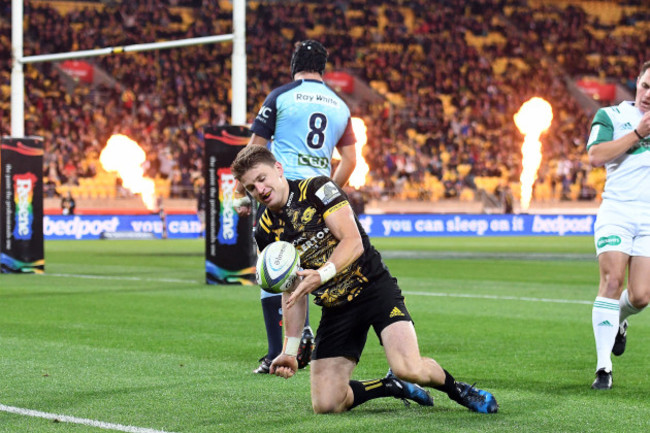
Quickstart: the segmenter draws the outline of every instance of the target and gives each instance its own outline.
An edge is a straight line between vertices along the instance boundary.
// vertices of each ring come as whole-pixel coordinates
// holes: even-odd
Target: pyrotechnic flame
[[[142,165],[146,159],[145,151],[134,141],[125,135],[115,134],[110,137],[100,155],[100,162],[105,170],[109,172],[117,172],[118,176],[122,179],[123,186],[135,194],[140,194],[143,202],[148,210],[152,211],[156,211],[155,189],[154,180],[144,177],[144,172]]]
[[[354,133],[357,141],[355,151],[356,149],[356,165],[354,170],[349,179],[349,185],[358,190],[362,186],[366,184],[366,175],[369,171],[369,168],[363,156],[363,148],[367,142],[367,129],[362,118],[353,117],[351,120]],[[340,155],[335,148],[333,155],[333,159],[340,159]]]
[[[520,177],[521,187],[521,210],[526,210],[529,208],[532,195],[532,188],[534,183],[537,178],[537,173],[542,159],[540,135],[550,127],[553,117],[552,108],[550,104],[542,98],[534,97],[524,103],[519,110],[514,116],[515,123],[521,133],[525,135],[524,142],[522,146],[522,172]]]

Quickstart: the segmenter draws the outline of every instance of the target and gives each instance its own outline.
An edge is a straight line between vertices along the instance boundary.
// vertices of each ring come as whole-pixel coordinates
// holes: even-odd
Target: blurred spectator
[[[72,196],[71,192],[68,191],[66,195],[61,199],[61,203],[62,213],[64,215],[74,215],[75,213],[76,203],[73,197]]]
[[[368,142],[364,152],[374,185],[365,187],[368,196],[405,198],[413,191],[433,188],[425,182],[427,172],[441,184],[444,197],[459,197],[463,190],[477,190],[476,178],[489,177],[517,180],[521,167],[520,145],[523,140],[511,118],[525,100],[538,95],[548,100],[554,108],[554,122],[542,138],[544,156],[540,171],[550,173],[555,166],[561,173],[547,181],[557,183],[563,198],[570,198],[571,186],[586,182],[591,168],[581,166],[591,113],[585,112],[569,95],[564,78],[587,74],[627,85],[635,83],[629,72],[650,55],[647,32],[635,30],[650,22],[650,10],[639,5],[630,4],[614,24],[579,6],[542,2],[535,9],[520,0],[469,0],[465,2],[418,0],[401,1],[375,0],[338,2],[261,2],[247,11],[247,111],[250,121],[269,90],[288,80],[289,70],[284,61],[295,40],[314,36],[330,48],[330,60],[336,69],[348,71],[376,88],[390,101],[377,104],[360,103],[355,109],[368,125]],[[147,175],[168,182],[173,197],[189,197],[202,159],[202,126],[227,124],[229,116],[231,44],[208,45],[94,58],[91,65],[108,74],[115,82],[90,86],[68,80],[55,63],[25,65],[25,133],[45,136],[44,166],[50,185],[79,184],[79,178],[96,176],[98,154],[111,133],[124,133],[140,144],[147,153]],[[24,55],[61,52],[227,33],[232,31],[232,13],[217,0],[160,2],[148,1],[130,3],[118,2],[74,9],[61,16],[54,2],[26,2]],[[9,107],[11,59],[10,24],[5,16],[0,19],[0,88],[4,97],[0,106],[0,133],[10,136]],[[192,8],[181,13],[175,6]],[[191,25],[182,18],[192,14]],[[1,0],[5,10],[9,8],[8,0]]]

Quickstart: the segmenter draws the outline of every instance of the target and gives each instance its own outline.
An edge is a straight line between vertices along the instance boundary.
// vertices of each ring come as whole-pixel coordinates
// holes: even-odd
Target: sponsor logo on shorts
[[[616,235],[612,235],[610,236],[602,237],[598,239],[597,244],[598,248],[602,248],[608,245],[614,246],[619,245],[620,245],[622,241],[620,237]]]
[[[391,318],[393,318],[399,316],[405,316],[405,315],[398,307],[394,307],[389,316]]]

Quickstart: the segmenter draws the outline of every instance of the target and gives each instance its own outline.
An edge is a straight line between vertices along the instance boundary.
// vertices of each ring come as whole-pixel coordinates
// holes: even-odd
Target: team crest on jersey
[[[341,195],[338,189],[332,181],[329,181],[323,185],[320,189],[316,191],[316,195],[321,201],[325,206],[331,202],[335,199]]]
[[[312,219],[316,211],[314,207],[308,207],[303,213],[301,219],[301,223],[305,224],[309,223]]]

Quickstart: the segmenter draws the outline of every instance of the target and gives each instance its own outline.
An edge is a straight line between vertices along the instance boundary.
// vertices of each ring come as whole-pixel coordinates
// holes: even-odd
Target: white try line
[[[0,411],[20,415],[46,419],[58,422],[62,422],[90,426],[108,430],[120,431],[130,433],[174,433],[160,430],[151,429],[104,422],[90,419],[80,418],[64,415],[50,413],[4,405],[0,403]]]

